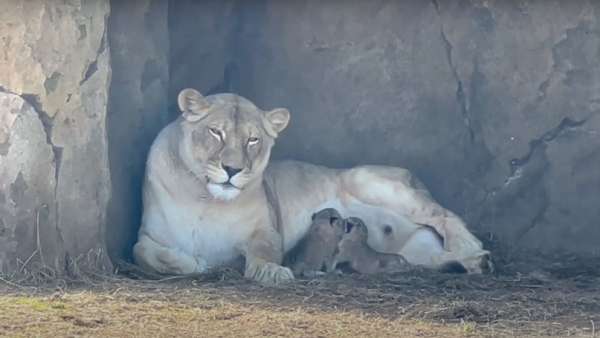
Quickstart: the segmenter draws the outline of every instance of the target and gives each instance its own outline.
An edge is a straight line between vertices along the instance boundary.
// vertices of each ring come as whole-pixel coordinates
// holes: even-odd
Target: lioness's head
[[[235,94],[218,94],[205,97],[193,89],[185,89],[178,95],[178,104],[182,114],[180,125],[183,133],[179,148],[180,155],[184,163],[195,176],[205,181],[207,189],[214,198],[223,201],[232,200],[253,182],[260,180],[269,160],[271,149],[277,136],[288,124],[290,117],[289,110],[282,108],[266,111],[261,110],[248,100]]]

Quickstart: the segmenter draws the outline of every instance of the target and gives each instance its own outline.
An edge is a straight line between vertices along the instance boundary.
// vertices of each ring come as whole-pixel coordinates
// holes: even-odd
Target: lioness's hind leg
[[[393,213],[397,213],[406,217],[415,224],[424,224],[432,227],[443,237],[445,249],[451,251],[471,245],[473,249],[481,247],[481,243],[467,230],[466,225],[458,216],[438,204],[431,196],[423,184],[405,169],[392,167],[376,166],[365,166],[351,169],[343,176],[344,188],[350,195],[362,203],[383,208]]]
[[[133,251],[134,258],[136,263],[143,268],[165,274],[183,274],[200,273],[206,271],[207,267],[206,262],[199,260],[176,249],[173,249],[163,246],[149,238],[148,236],[142,235],[134,246]]]
[[[444,250],[438,235],[436,235],[433,229],[423,228],[416,231],[406,242],[402,248],[401,252],[402,256],[415,265],[421,265],[430,266],[435,264],[435,258],[443,254]]]
[[[489,260],[489,252],[483,249],[482,244],[467,228],[463,220],[455,214],[438,204],[431,196],[424,185],[407,170],[401,168],[381,166],[362,166],[343,172],[342,177],[343,190],[349,198],[364,204],[384,208],[390,212],[402,215],[415,224],[421,224],[431,226],[443,239],[444,254],[433,255],[438,265],[450,261],[458,261],[470,272],[478,273],[483,271]]]

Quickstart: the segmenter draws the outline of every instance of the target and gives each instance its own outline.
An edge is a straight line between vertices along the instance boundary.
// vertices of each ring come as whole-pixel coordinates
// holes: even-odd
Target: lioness
[[[326,208],[312,215],[312,221],[307,234],[300,241],[288,256],[285,266],[291,266],[293,272],[296,276],[301,275],[308,277],[315,277],[333,271],[334,265],[333,261],[336,248],[344,233],[346,228],[346,223],[338,211],[332,208]]]
[[[148,158],[143,193],[143,215],[138,240],[133,249],[135,261],[143,267],[167,274],[197,273],[227,263],[242,254],[245,258],[245,276],[263,283],[278,283],[295,278],[289,268],[281,266],[283,254],[292,248],[306,233],[311,223],[311,212],[329,207],[336,208],[340,213],[359,216],[369,227],[369,245],[378,252],[400,253],[410,261],[435,267],[448,262],[459,262],[470,273],[479,273],[490,267],[488,251],[482,249],[482,243],[470,233],[461,219],[435,202],[422,184],[405,169],[385,166],[362,166],[346,170],[336,170],[301,162],[289,161],[269,163],[270,152],[275,140],[288,124],[291,115],[285,108],[263,111],[245,98],[232,94],[219,94],[205,97],[193,89],[184,89],[177,97],[182,116],[164,128],[153,143]],[[418,223],[431,224],[444,241],[421,236],[423,228]]]
[[[338,243],[336,253],[331,264],[335,267],[339,264],[345,263],[349,264],[350,268],[355,271],[364,274],[370,274],[388,272],[396,272],[409,271],[411,267],[407,260],[401,255],[389,253],[381,253],[374,250],[368,246],[368,231],[367,227],[361,219],[354,217],[350,217],[345,220],[346,232]]]

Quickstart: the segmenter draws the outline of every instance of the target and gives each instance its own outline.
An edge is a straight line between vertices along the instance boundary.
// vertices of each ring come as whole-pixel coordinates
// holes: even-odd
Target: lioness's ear
[[[265,120],[266,118],[265,128],[267,132],[270,136],[275,138],[288,124],[290,119],[290,113],[287,109],[283,108],[279,108],[272,110],[265,113]]]
[[[183,90],[182,90],[178,96],[178,104],[183,116],[187,121],[191,122],[195,122],[200,120],[207,116],[210,105],[206,99],[195,89],[188,88]]]

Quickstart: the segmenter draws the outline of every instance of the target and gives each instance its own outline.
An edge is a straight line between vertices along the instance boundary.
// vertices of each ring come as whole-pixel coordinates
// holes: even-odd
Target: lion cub
[[[328,272],[332,271],[334,267],[332,264],[337,245],[343,236],[345,229],[345,224],[344,220],[337,210],[330,208],[326,208],[312,215],[312,223],[307,234],[296,247],[291,255],[290,265],[295,275],[302,275],[306,277],[312,278],[323,275]]]
[[[369,274],[385,272],[400,272],[410,270],[411,266],[402,255],[381,253],[376,251],[369,247],[367,243],[368,231],[366,226],[361,219],[354,217],[350,217],[345,220],[346,227],[345,232],[338,244],[333,263],[334,268],[339,264],[348,264],[351,269],[362,274]]]

